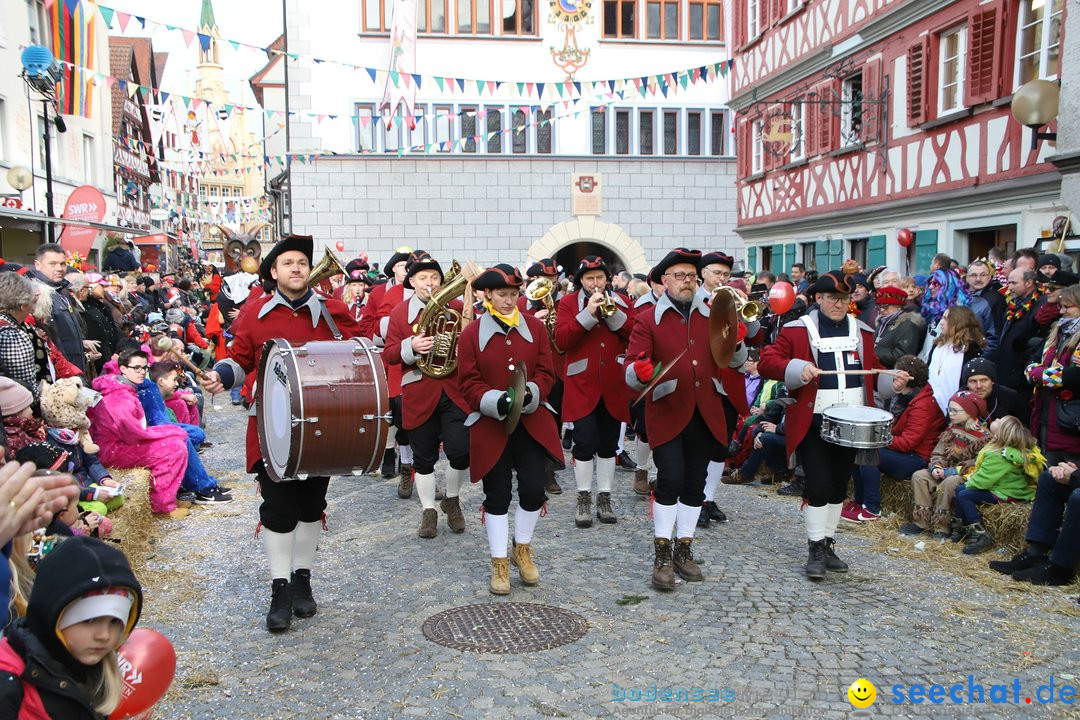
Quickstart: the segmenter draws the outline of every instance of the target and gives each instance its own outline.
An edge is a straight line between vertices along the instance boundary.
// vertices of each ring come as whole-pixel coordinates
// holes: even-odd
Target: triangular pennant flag
[[[140,86],[134,83],[127,83],[127,95],[129,99],[134,99],[137,94],[138,94]]]
[[[195,38],[196,33],[190,30],[185,29],[181,29],[182,34],[185,42],[186,47],[190,48],[192,42]]]
[[[522,95],[524,90],[524,85],[526,85],[522,82],[517,82],[516,84],[516,88],[518,96]]]
[[[239,42],[235,40],[228,40],[229,44],[231,45],[233,49],[238,51],[240,46]]]
[[[168,101],[170,97],[170,93],[164,91],[160,91],[160,100],[163,105]]]
[[[110,89],[116,85],[117,81],[116,77],[109,76],[105,76],[106,83]]]
[[[142,16],[137,16],[136,14],[135,18],[140,24],[141,28],[145,29],[146,25],[146,18]]]
[[[476,83],[477,89],[477,93],[481,95],[483,94],[483,90],[485,86],[485,81],[481,80],[477,80]]]
[[[487,87],[489,94],[494,94],[494,92],[497,88],[497,83],[488,80]]]
[[[417,89],[417,90],[421,90],[422,76],[417,74],[412,74],[411,77]]]
[[[365,68],[366,71],[370,78],[373,83],[376,79],[376,68]]]
[[[400,72],[393,70],[389,70],[389,76],[394,86],[397,87],[399,86]]]
[[[544,83],[536,83],[536,100],[544,100]]]
[[[434,79],[440,91],[442,91],[445,89],[444,82],[443,78],[435,75]]]
[[[151,90],[149,87],[140,87],[140,93],[144,101],[150,96]]]
[[[107,27],[111,26],[115,11],[111,8],[99,6],[99,11]]]
[[[686,89],[689,83],[689,77],[687,73],[680,73],[679,77],[682,88]]]
[[[579,82],[574,82],[573,85],[577,94],[580,95],[581,93],[581,83]]]
[[[529,97],[530,95],[530,98],[532,94],[535,86],[535,84],[531,82],[527,82],[526,85]]]
[[[400,76],[406,89],[410,88],[411,74],[407,73],[404,73]]]
[[[464,91],[465,85],[465,80],[462,78],[456,78],[454,79],[458,85],[459,89],[459,91]]]
[[[121,32],[125,32],[127,25],[130,20],[130,14],[118,11],[117,10],[116,14]]]

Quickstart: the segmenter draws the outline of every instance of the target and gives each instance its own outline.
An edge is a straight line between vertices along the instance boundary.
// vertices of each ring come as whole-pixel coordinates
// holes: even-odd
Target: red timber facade
[[[1045,141],[1032,151],[1031,131],[1012,120],[1009,103],[1014,90],[1032,78],[1058,79],[1064,47],[1064,0],[733,0],[732,108],[737,112],[738,184],[738,232],[745,242],[748,269],[786,271],[794,261],[826,272],[852,256],[865,267],[887,265],[903,274],[925,272],[935,252],[945,252],[963,262],[982,256],[995,244],[1010,249],[1034,245],[1060,212],[1060,175],[1045,158],[1055,152]],[[915,232],[915,242],[905,250],[895,242],[901,227]]]

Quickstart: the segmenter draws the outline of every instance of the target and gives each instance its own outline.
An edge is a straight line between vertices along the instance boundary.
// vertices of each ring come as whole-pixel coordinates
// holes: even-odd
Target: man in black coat
[[[124,241],[119,239],[112,239],[106,245],[104,260],[102,264],[103,271],[126,272],[138,271],[140,267],[139,263],[132,252]]]
[[[961,385],[983,398],[986,403],[989,422],[1010,415],[1019,419],[1026,426],[1030,425],[1031,407],[1027,396],[997,382],[998,370],[993,362],[985,358],[977,357],[967,362],[962,370]]]
[[[983,298],[990,306],[995,328],[1003,329],[1007,303],[1005,299],[993,282],[994,270],[986,261],[976,260],[969,264],[966,278],[968,286],[972,294]]]
[[[52,290],[52,309],[50,323],[58,347],[66,359],[81,370],[85,370],[86,360],[84,338],[74,301],[67,291],[69,283],[65,278],[67,268],[65,252],[59,244],[47,243],[38,247],[35,256],[34,267],[28,271],[29,275]]]
[[[922,346],[926,335],[926,323],[919,313],[906,311],[902,308],[908,301],[907,293],[898,287],[887,286],[876,290],[875,301],[877,305],[877,326],[875,334],[875,353],[886,368],[893,369],[898,359],[905,355],[917,355]]]
[[[1032,353],[1032,345],[1038,330],[1035,321],[1036,315],[1046,300],[1038,290],[1035,270],[1015,269],[1009,273],[1008,280],[1010,297],[999,347],[992,357],[997,367],[999,382],[1019,392],[1026,391],[1029,387],[1023,374]]]

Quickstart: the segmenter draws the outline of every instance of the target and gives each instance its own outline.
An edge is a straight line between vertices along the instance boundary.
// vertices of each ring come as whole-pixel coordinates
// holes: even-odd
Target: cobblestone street
[[[897,536],[883,544],[864,528],[844,529],[836,547],[853,571],[813,585],[802,576],[806,545],[797,503],[757,486],[721,486],[718,501],[732,522],[699,531],[695,550],[707,579],[662,595],[649,589],[652,549],[648,504],[630,492],[632,473],[618,473],[615,503],[620,522],[584,530],[573,527],[574,492],[551,498],[534,540],[541,583],[525,589],[512,569],[512,595],[497,599],[488,592],[489,559],[479,515],[480,487],[473,485],[463,492],[468,527],[463,535],[450,534],[441,511],[438,538],[418,539],[419,501],[397,499],[394,482],[378,478],[336,479],[331,483],[328,523],[312,577],[320,612],[277,637],[262,625],[271,589],[259,541],[254,538],[258,499],[242,468],[244,413],[227,405],[209,413],[206,464],[238,497],[232,505],[196,509],[186,521],[167,521],[149,565],[145,624],[164,631],[179,652],[177,679],[155,716],[163,718],[632,717],[851,718],[846,688],[861,676],[878,686],[873,716],[957,718],[1080,717],[1075,705],[1012,704],[1013,678],[1021,682],[1020,704],[1045,683],[1080,685],[1080,614],[1073,588],[1020,591],[991,572],[964,575],[920,562]],[[578,641],[550,650],[521,655],[463,652],[432,643],[421,631],[427,617],[458,606],[509,601],[552,605],[584,616],[589,631]],[[968,683],[968,674],[988,692],[985,705],[893,705],[892,685]],[[616,701],[620,693],[654,687],[718,690],[719,702]],[[1010,684],[1008,706],[990,703],[991,684]],[[957,567],[984,568],[992,553],[973,560],[959,556]],[[559,475],[564,488],[572,490],[572,471]]]

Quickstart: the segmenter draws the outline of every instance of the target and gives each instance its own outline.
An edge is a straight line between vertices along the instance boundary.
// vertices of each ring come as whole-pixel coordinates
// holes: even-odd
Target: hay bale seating
[[[143,577],[152,548],[160,531],[158,523],[154,521],[150,507],[149,496],[150,472],[144,468],[126,469],[109,469],[112,477],[125,486],[124,506],[109,515],[114,525],[113,536],[121,541],[119,547],[125,554],[137,577]]]
[[[985,527],[998,546],[1007,548],[1013,552],[1017,552],[1026,546],[1024,538],[1032,507],[1032,503],[1018,502],[992,505],[979,505],[979,511],[983,518]],[[910,479],[902,479],[888,476],[883,474],[881,480],[882,510],[883,516],[895,514],[902,518],[902,522],[910,521],[913,504],[913,493]]]

